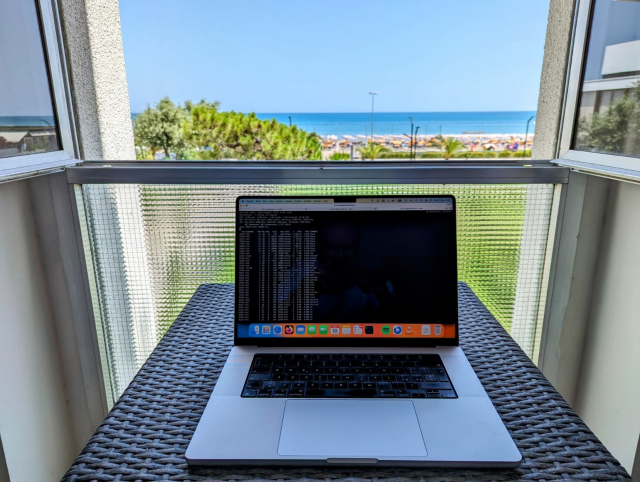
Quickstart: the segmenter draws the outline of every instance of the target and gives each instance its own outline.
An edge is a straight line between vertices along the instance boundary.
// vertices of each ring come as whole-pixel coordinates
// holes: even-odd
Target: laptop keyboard
[[[242,393],[242,397],[319,398],[458,398],[440,356],[431,354],[425,355],[400,354],[386,355],[355,354],[255,354]]]

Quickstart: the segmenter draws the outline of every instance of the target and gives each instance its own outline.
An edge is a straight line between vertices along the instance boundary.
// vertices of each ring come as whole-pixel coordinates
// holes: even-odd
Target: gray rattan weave
[[[245,467],[197,471],[188,468],[183,456],[232,345],[233,285],[202,285],[197,291],[64,477],[62,481],[141,481],[174,480],[178,481],[276,479],[373,481],[384,480],[395,482],[414,480],[539,480],[562,479],[585,480],[630,480],[629,475],[569,406],[467,286],[460,283],[460,325],[461,345],[525,459],[518,470],[501,471],[440,470],[371,468],[266,468]]]

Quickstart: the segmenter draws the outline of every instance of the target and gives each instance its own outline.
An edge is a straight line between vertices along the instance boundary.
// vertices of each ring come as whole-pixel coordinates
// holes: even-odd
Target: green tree
[[[146,147],[155,153],[162,150],[168,159],[171,152],[179,154],[188,147],[184,136],[183,125],[187,118],[188,114],[184,107],[174,104],[167,96],[158,102],[154,108],[149,106],[134,119],[134,136],[136,145],[142,148]]]
[[[201,103],[196,105],[190,104],[190,118],[184,125],[185,138],[198,148],[197,159],[222,159],[226,158],[241,159],[276,160],[321,160],[321,145],[317,135],[300,129],[296,126],[287,126],[274,120],[260,120],[254,113],[246,114],[232,112],[219,112],[216,104]]]
[[[350,155],[349,153],[335,152],[330,156],[329,160],[337,161],[338,160],[350,160]]]
[[[429,144],[436,147],[440,148],[443,152],[443,156],[445,160],[448,160],[455,156],[461,150],[465,148],[464,144],[460,141],[452,137],[437,136],[431,140]]]
[[[383,154],[389,152],[389,149],[383,146],[373,143],[369,143],[368,145],[359,148],[358,151],[361,155],[363,159],[370,159],[372,160],[378,158]]]
[[[594,113],[590,119],[583,117],[579,119],[576,143],[578,149],[630,154],[636,155],[640,153],[640,81],[634,83],[629,92],[615,102],[603,113]]]

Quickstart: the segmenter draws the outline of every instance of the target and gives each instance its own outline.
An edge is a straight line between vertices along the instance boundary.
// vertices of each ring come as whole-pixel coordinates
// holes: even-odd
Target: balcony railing
[[[112,400],[117,399],[200,283],[230,283],[234,281],[234,230],[235,200],[238,195],[346,195],[453,194],[457,198],[459,278],[468,284],[526,352],[534,358],[539,341],[553,229],[560,184],[566,181],[566,171],[550,167],[510,165],[494,167],[460,166],[455,168],[411,165],[405,173],[398,165],[346,166],[337,173],[308,172],[314,165],[305,164],[298,172],[287,170],[277,173],[283,167],[247,164],[198,166],[185,165],[143,166],[112,166],[107,168],[94,165],[69,170],[69,181],[81,185],[75,190],[86,240],[90,248],[88,263],[103,362]],[[380,170],[395,182],[381,183]],[[464,183],[449,183],[456,178],[463,179]],[[244,176],[243,184],[236,181]]]

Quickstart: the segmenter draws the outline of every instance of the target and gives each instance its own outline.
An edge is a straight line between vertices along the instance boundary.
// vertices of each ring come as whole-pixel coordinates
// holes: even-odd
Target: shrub
[[[497,153],[490,151],[466,151],[459,154],[456,158],[464,158],[468,159],[479,158],[493,158],[498,157]]]
[[[350,160],[350,158],[351,158],[349,153],[345,153],[335,152],[330,156],[329,160]]]
[[[442,152],[441,152],[427,151],[429,152],[425,152],[419,157],[422,159],[443,159],[444,157]]]
[[[498,153],[498,157],[501,158],[506,158],[513,157],[513,155],[515,154],[508,150],[503,150]]]
[[[409,159],[410,155],[408,152],[388,152],[380,154],[377,158],[380,159]]]

